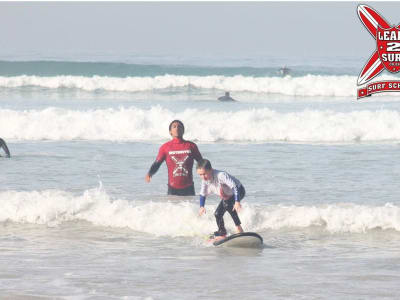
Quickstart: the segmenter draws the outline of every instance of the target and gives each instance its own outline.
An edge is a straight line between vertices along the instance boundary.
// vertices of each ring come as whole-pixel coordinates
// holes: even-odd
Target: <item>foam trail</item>
[[[249,209],[245,214],[247,215],[242,219],[256,230],[291,228],[321,227],[331,233],[364,233],[376,229],[400,231],[400,207],[390,203],[380,206],[359,205],[351,203],[338,203],[338,204],[307,206],[294,206],[278,205],[260,209]]]
[[[299,142],[338,142],[371,141],[400,141],[400,115],[399,111],[387,110],[343,112],[312,110],[284,113],[265,108],[242,110],[235,112],[219,112],[196,109],[187,109],[182,112],[176,113],[160,106],[156,106],[149,109],[140,109],[135,107],[127,108],[79,111],[57,108],[48,108],[41,110],[33,110],[19,111],[4,109],[0,109],[0,136],[8,140],[94,140],[117,141],[162,141],[170,138],[167,130],[170,120],[181,119],[188,129],[185,135],[186,139],[203,142],[216,142],[220,141],[237,142],[263,142],[276,141]],[[206,115],[207,119],[199,119],[198,115]]]
[[[234,92],[246,92],[289,95],[292,96],[321,96],[344,97],[356,97],[356,85],[357,77],[346,75],[337,76],[315,75],[308,75],[300,77],[257,77],[237,75],[235,76],[219,76],[215,75],[207,76],[196,76],[170,75],[166,75],[150,77],[129,77],[121,78],[117,77],[97,76],[88,77],[82,76],[52,76],[48,77],[40,76],[26,76],[28,75],[5,77],[7,76],[0,76],[0,87],[7,88],[13,88],[36,87],[52,89],[79,89],[87,91],[95,91],[100,90],[118,92],[138,92],[179,88],[186,89],[189,87],[200,89],[215,89]],[[385,76],[385,79],[396,79],[396,77]]]
[[[159,236],[203,236],[215,230],[215,220],[213,214],[209,213],[199,218],[198,213],[198,203],[186,202],[149,202],[139,203],[123,200],[112,200],[104,190],[98,189],[85,191],[80,197],[64,191],[54,190],[24,192],[10,191],[0,192],[0,199],[2,206],[0,213],[0,222],[10,221],[18,223],[24,223],[41,224],[49,226],[57,226],[63,222],[83,220],[98,226],[103,226],[119,228],[126,228]],[[380,206],[359,205],[351,203],[341,203],[326,205],[303,206],[267,205],[257,205],[244,203],[240,215],[242,222],[248,231],[257,231],[285,229],[299,229],[313,227],[319,227],[331,233],[364,233],[375,229],[400,231],[400,207],[390,203]],[[233,223],[227,220],[227,228],[230,232],[234,232]],[[210,213],[215,209],[215,205],[207,205],[207,209]]]

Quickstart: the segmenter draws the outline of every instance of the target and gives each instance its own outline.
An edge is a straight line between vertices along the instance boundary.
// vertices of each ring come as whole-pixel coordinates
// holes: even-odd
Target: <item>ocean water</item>
[[[109,60],[69,59],[26,60],[9,57],[0,61],[0,135],[7,143],[12,155],[10,159],[0,157],[0,298],[9,299],[384,299],[399,299],[400,227],[400,165],[400,101],[397,93],[377,95],[356,101],[356,81],[364,62],[358,59],[344,58],[320,58],[307,61],[281,58],[223,59],[175,59],[167,57],[120,57]],[[175,197],[166,195],[167,172],[164,164],[149,184],[143,179],[163,142],[169,141],[168,126],[172,119],[181,119],[186,126],[185,138],[196,142],[203,156],[211,160],[215,168],[228,171],[243,183],[247,192],[240,215],[245,230],[257,232],[265,239],[263,249],[234,249],[209,246],[204,237],[216,229],[213,212],[219,202],[216,197],[208,197],[205,216],[198,217],[198,197]],[[236,102],[225,103],[215,100],[229,90]],[[286,77],[278,73],[283,61],[292,70]],[[227,213],[225,219],[229,233],[234,233],[233,223]],[[200,179],[195,176],[195,188],[199,191]],[[398,78],[384,73],[383,78]]]

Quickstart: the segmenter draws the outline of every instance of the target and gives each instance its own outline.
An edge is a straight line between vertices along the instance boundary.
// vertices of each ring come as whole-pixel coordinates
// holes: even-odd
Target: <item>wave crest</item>
[[[0,222],[10,221],[18,223],[27,223],[51,226],[57,226],[63,222],[83,220],[98,226],[105,226],[119,228],[129,228],[136,231],[162,236],[194,236],[205,235],[214,230],[215,220],[213,214],[208,214],[198,217],[198,204],[187,201],[177,202],[156,202],[148,201],[138,204],[134,201],[120,200],[112,200],[106,192],[100,188],[86,191],[80,197],[64,191],[55,190],[23,192],[11,191],[0,192],[0,199],[2,206],[0,213]],[[400,231],[400,207],[389,203],[382,206],[372,206],[340,203],[327,205],[313,206],[294,206],[276,205],[272,206],[252,204],[245,202],[241,214],[242,221],[248,231],[258,231],[286,229],[299,229],[311,227],[320,227],[330,233],[364,233],[375,229]],[[228,230],[234,232],[233,224],[227,223]],[[216,207],[212,205],[208,205],[207,209],[211,211]]]
[[[348,75],[336,76],[310,75],[299,77],[257,77],[237,75],[235,76],[197,76],[169,75],[149,77],[129,77],[121,78],[117,77],[95,76],[90,77],[80,76],[56,76],[48,77],[23,75],[10,77],[0,76],[0,87],[5,88],[13,88],[36,87],[52,89],[78,89],[92,92],[93,91],[101,90],[113,92],[139,92],[170,89],[185,89],[189,88],[204,89],[216,89],[226,91],[289,95],[290,96],[325,96],[342,97],[349,96],[356,97],[356,83],[357,77]]]
[[[0,136],[5,139],[26,140],[95,140],[118,141],[162,141],[170,138],[167,128],[170,120],[179,119],[185,123],[187,130],[185,134],[185,138],[196,141],[205,142],[269,142],[274,141],[297,142],[325,142],[400,141],[400,112],[391,110],[342,112],[311,110],[284,113],[265,108],[244,110],[233,112],[219,112],[196,109],[187,109],[182,112],[176,113],[159,106],[155,106],[149,109],[130,108],[106,109],[79,111],[57,108],[50,108],[39,110],[18,111],[5,109],[0,110]],[[197,116],[208,116],[201,119]]]

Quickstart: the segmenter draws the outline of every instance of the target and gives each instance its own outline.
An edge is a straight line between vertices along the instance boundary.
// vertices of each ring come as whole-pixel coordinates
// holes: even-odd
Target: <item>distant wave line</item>
[[[51,77],[21,75],[23,76],[0,76],[0,88],[18,88],[37,87],[51,89],[78,89],[86,91],[96,91],[101,90],[113,92],[138,92],[160,90],[193,88],[202,89],[215,89],[224,91],[239,92],[245,92],[288,95],[297,96],[330,96],[335,97],[356,96],[356,83],[357,77],[348,75],[338,76],[308,75],[300,77],[293,77],[289,76],[283,77],[276,76],[268,77],[257,77],[236,75],[234,76],[221,76],[217,75],[207,76],[198,76],[166,75],[150,77],[129,77],[121,78],[117,77],[95,76],[49,76]]]

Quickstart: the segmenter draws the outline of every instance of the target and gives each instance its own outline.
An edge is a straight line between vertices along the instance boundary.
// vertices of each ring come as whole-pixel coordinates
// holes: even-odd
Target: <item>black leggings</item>
[[[226,211],[228,211],[232,218],[236,226],[240,226],[241,222],[236,211],[233,210],[234,202],[235,204],[234,196],[233,196],[227,200],[221,200],[214,214],[215,216],[218,228],[218,232],[222,235],[226,235],[226,229],[225,229],[223,217]],[[245,189],[242,185],[239,189],[238,194],[239,192],[239,201],[243,199],[245,195]]]
[[[168,185],[168,190],[167,194],[169,195],[184,196],[194,196],[195,194],[194,185],[192,185],[182,189],[178,189],[172,188],[172,187]]]

